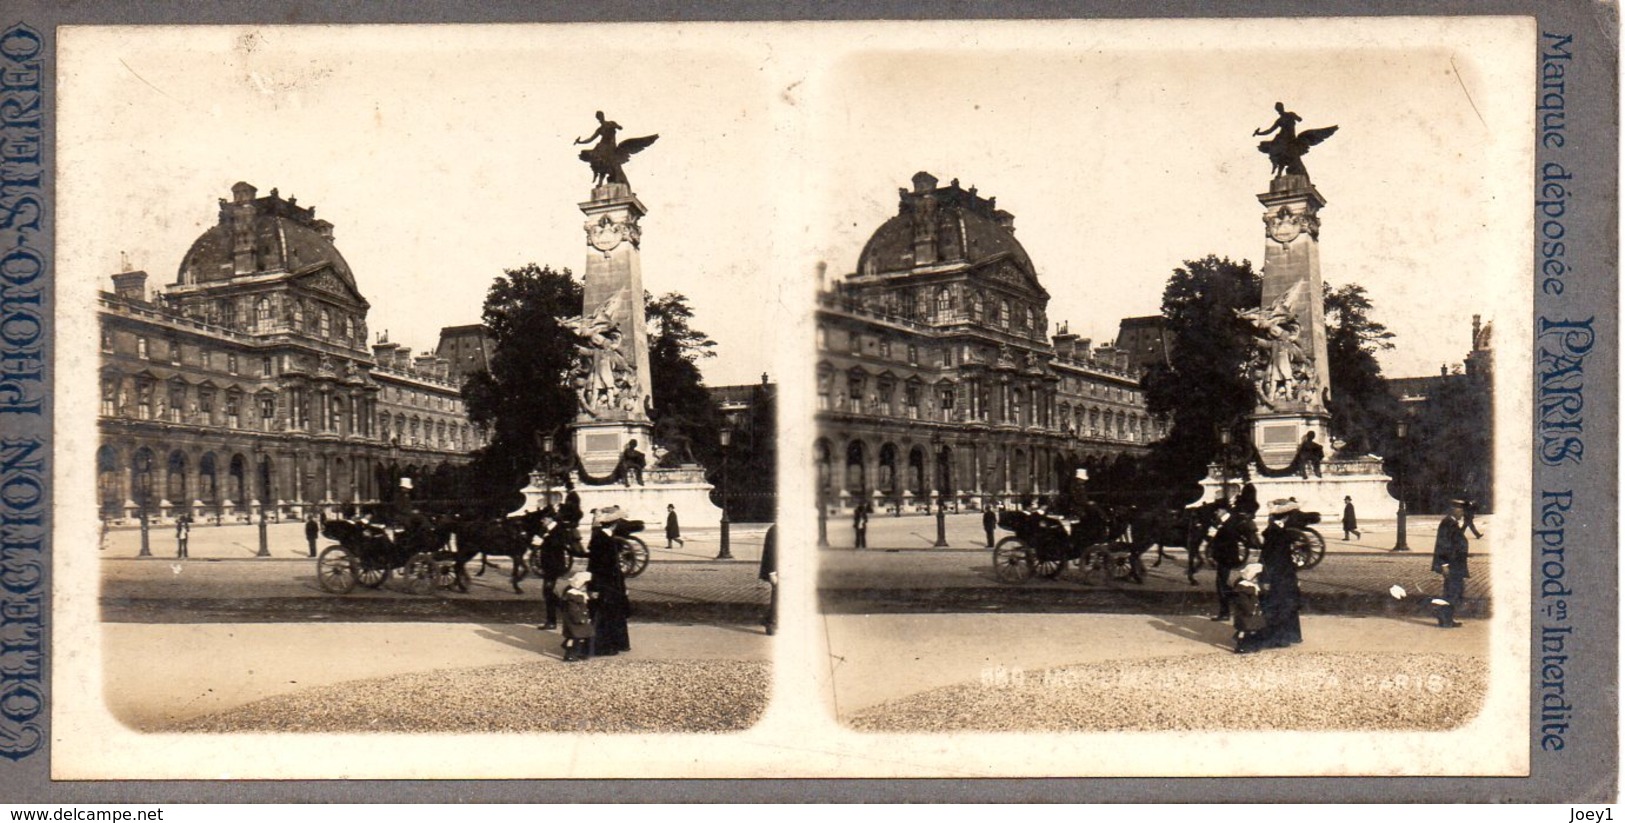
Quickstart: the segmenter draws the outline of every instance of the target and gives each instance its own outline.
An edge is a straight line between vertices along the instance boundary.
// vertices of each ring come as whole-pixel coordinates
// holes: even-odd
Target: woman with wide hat
[[[627,622],[630,612],[630,604],[620,563],[621,542],[613,535],[616,525],[626,517],[618,506],[610,506],[599,510],[594,522],[588,548],[587,570],[591,573],[590,589],[595,594],[595,640],[592,651],[595,656],[608,656],[631,650]]]
[[[1292,553],[1293,531],[1288,525],[1299,510],[1298,502],[1291,500],[1277,500],[1270,503],[1269,524],[1263,533],[1260,560],[1262,568],[1258,581],[1263,591],[1260,601],[1260,609],[1266,625],[1262,632],[1250,635],[1236,650],[1246,652],[1265,647],[1283,647],[1302,642],[1300,618],[1301,595]]]

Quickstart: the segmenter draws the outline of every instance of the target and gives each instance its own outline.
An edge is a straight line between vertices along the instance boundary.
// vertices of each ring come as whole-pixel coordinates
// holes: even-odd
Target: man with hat
[[[1467,557],[1468,547],[1464,526],[1464,511],[1463,500],[1452,501],[1450,512],[1440,523],[1437,531],[1432,570],[1444,577],[1442,598],[1434,601],[1438,623],[1440,628],[1454,628],[1462,625],[1454,619],[1456,608],[1463,602],[1465,593],[1465,580],[1469,577]]]
[[[1216,567],[1216,592],[1218,599],[1218,612],[1209,619],[1220,621],[1230,619],[1234,592],[1230,580],[1231,574],[1242,565],[1242,545],[1253,541],[1251,530],[1243,518],[1233,513],[1225,500],[1215,502],[1215,524],[1208,529],[1206,535],[1209,551]]]
[[[620,507],[611,505],[598,510],[588,547],[588,560],[587,569],[592,575],[590,587],[596,601],[594,655],[611,656],[631,649],[627,622],[630,612],[630,604],[625,585],[625,578],[620,564],[621,542],[614,534],[616,526],[626,517]]]

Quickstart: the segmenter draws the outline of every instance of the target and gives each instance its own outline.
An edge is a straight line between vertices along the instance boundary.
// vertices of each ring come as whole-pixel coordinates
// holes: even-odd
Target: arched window
[[[304,304],[302,300],[293,300],[293,323],[295,331],[305,330],[305,317]]]
[[[264,331],[269,329],[271,324],[271,308],[269,299],[265,297],[260,297],[255,304],[255,322],[257,330]]]
[[[951,303],[949,292],[947,288],[938,288],[935,297],[935,310],[938,320],[945,319],[949,314]]]
[[[1023,326],[1024,329],[1038,331],[1036,324],[1036,316],[1032,307],[1027,307],[1025,314],[1025,320]]]
[[[355,328],[353,318],[347,315],[344,317],[344,340],[349,341],[354,340],[355,334]]]
[[[983,296],[979,293],[976,293],[973,298],[972,311],[972,320],[980,322],[983,318],[985,308]]]
[[[1008,300],[1002,300],[1000,306],[999,315],[997,320],[1001,328],[1008,331],[1010,327],[1011,317],[1010,319],[1011,308]]]
[[[331,315],[330,311],[324,308],[320,313],[319,322],[319,333],[321,337],[325,338],[330,336],[331,330]]]

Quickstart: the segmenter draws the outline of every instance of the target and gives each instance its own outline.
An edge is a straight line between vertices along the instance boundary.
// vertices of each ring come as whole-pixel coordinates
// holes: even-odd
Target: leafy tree
[[[1262,282],[1247,260],[1239,263],[1212,255],[1175,269],[1164,291],[1162,312],[1171,341],[1168,361],[1152,366],[1143,379],[1149,412],[1171,423],[1167,437],[1154,445],[1139,474],[1142,483],[1194,498],[1206,468],[1219,452],[1218,427],[1229,427],[1236,443],[1246,442],[1245,416],[1253,410],[1254,391],[1241,368],[1252,353],[1252,343],[1239,327],[1234,311],[1259,306]]]
[[[714,356],[715,341],[691,326],[693,312],[685,296],[671,292],[657,299],[645,293],[645,312],[649,348],[651,391],[656,440],[674,452],[678,460],[715,467],[720,450],[717,434],[721,420],[720,412],[705,387],[697,363],[698,359]]]
[[[1462,373],[1459,366],[1452,370],[1441,369],[1441,375],[1428,387],[1427,396],[1414,410],[1404,449],[1395,449],[1388,462],[1388,470],[1401,480],[1406,504],[1415,512],[1443,513],[1451,499],[1465,495],[1480,502],[1486,509],[1490,505],[1489,484],[1491,480],[1492,434],[1491,392],[1486,375]]]
[[[1400,414],[1399,403],[1390,390],[1375,356],[1377,352],[1392,349],[1393,333],[1371,317],[1373,306],[1363,285],[1347,284],[1335,290],[1323,283],[1323,301],[1327,340],[1327,375],[1332,389],[1328,410],[1332,416],[1332,433],[1344,441],[1344,450],[1356,454],[1384,451],[1391,445],[1395,422]]]
[[[566,447],[563,426],[575,417],[576,399],[567,378],[575,360],[575,335],[559,321],[581,314],[582,290],[569,269],[556,270],[531,264],[507,271],[489,287],[482,319],[493,344],[488,371],[475,372],[464,381],[463,393],[471,422],[491,431],[491,442],[480,452],[467,473],[463,494],[481,498],[511,493],[524,485],[526,474],[541,462],[540,436],[553,433],[561,449]]]

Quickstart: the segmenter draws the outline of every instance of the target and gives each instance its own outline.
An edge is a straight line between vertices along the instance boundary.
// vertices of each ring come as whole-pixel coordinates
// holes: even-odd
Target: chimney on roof
[[[934,176],[923,170],[918,172],[912,177],[913,189],[914,193],[919,194],[928,193],[936,188],[938,181]]]
[[[310,224],[318,233],[323,238],[329,241],[334,240],[333,226],[330,222],[322,219],[317,219]]]
[[[125,271],[112,276],[114,284],[115,294],[120,298],[128,300],[146,302],[146,282],[148,275],[145,271]]]
[[[241,204],[249,202],[255,199],[258,190],[253,185],[240,181],[232,186],[233,202]]]
[[[995,211],[993,215],[996,222],[1000,227],[1013,234],[1014,232],[1014,218],[1013,214],[1007,211],[1001,209]]]

